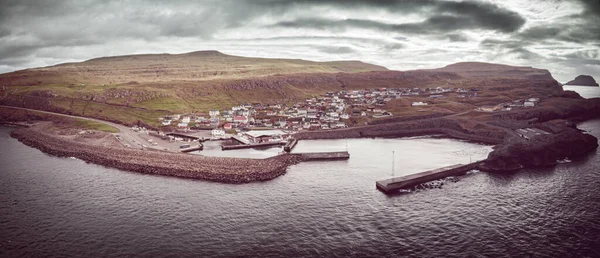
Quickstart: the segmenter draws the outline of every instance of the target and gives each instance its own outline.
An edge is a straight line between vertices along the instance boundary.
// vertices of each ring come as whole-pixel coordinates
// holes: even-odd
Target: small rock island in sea
[[[587,86],[599,86],[599,84],[595,81],[593,77],[589,75],[580,75],[575,78],[575,79],[568,82],[565,85]]]

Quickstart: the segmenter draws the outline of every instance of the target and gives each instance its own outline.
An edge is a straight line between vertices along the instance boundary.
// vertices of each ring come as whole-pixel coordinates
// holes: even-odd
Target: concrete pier
[[[250,148],[263,147],[272,146],[283,145],[286,143],[284,142],[268,142],[266,143],[249,144],[231,145],[222,145],[222,150],[228,150],[243,149]]]
[[[349,159],[350,157],[349,153],[347,151],[344,151],[340,152],[331,152],[311,153],[296,153],[294,154],[302,156],[305,161],[318,160],[336,160]]]
[[[204,145],[200,144],[196,146],[192,146],[187,148],[180,149],[180,153],[181,152],[185,153],[195,151],[204,149],[203,148],[203,146]]]
[[[397,191],[401,189],[405,189],[413,187],[417,185],[431,181],[445,178],[445,177],[461,175],[465,173],[470,170],[475,169],[482,161],[471,163],[466,165],[460,164],[450,166],[427,171],[409,175],[382,180],[376,182],[376,188],[381,191],[385,193],[392,193]]]
[[[288,152],[288,153],[292,151],[295,146],[297,145],[298,141],[297,139],[293,138],[289,138],[285,146],[284,147],[284,151]]]
[[[179,137],[184,139],[193,140],[200,140],[200,138],[195,136],[179,133],[168,133],[165,135],[175,137]]]

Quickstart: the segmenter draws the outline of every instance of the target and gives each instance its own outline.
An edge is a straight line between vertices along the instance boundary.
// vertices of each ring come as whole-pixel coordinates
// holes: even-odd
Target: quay
[[[458,164],[418,173],[405,176],[398,177],[377,181],[376,182],[376,188],[386,194],[395,192],[401,189],[405,189],[413,187],[417,185],[431,181],[445,178],[445,177],[461,175],[472,169],[476,169],[482,161],[478,161],[468,164]]]
[[[202,140],[198,137],[190,135],[179,133],[167,133],[166,136],[178,137],[189,140],[200,140],[198,141]]]
[[[221,147],[223,151],[228,150],[243,149],[260,147],[275,146],[283,145],[286,143],[284,142],[267,142],[265,143],[249,144],[229,145],[222,145]]]
[[[322,160],[342,160],[349,159],[350,155],[348,151],[343,151],[341,152],[330,152],[308,153],[295,153],[292,155],[298,155],[302,157],[305,161]]]
[[[284,151],[289,153],[290,152],[291,152],[298,142],[298,140],[294,138],[289,138],[287,142],[284,146]]]
[[[180,152],[186,153],[199,150],[203,150],[203,146],[204,145],[200,144],[196,146],[192,146],[187,148],[180,149]]]

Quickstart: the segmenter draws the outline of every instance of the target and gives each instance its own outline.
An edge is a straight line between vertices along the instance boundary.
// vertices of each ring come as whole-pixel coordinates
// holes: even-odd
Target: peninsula
[[[595,81],[593,77],[589,75],[580,75],[575,78],[575,79],[564,84],[566,85],[585,86],[599,86],[599,84]]]
[[[403,71],[391,71],[383,67],[356,61],[320,62],[292,59],[269,59],[232,56],[215,51],[201,51],[184,54],[136,55],[98,58],[82,62],[23,70],[0,75],[0,121],[28,126],[14,131],[11,136],[26,144],[56,156],[73,157],[89,162],[130,171],[232,183],[268,180],[284,174],[288,166],[305,160],[301,155],[283,154],[267,159],[218,158],[186,154],[162,144],[177,141],[191,132],[212,129],[212,137],[232,136],[255,130],[283,130],[296,140],[371,137],[398,137],[439,134],[449,137],[495,145],[494,150],[479,167],[484,170],[499,172],[523,168],[555,165],[558,159],[579,157],[597,148],[597,139],[576,129],[574,122],[597,117],[600,113],[600,99],[583,99],[573,91],[565,91],[547,70],[486,63],[471,62],[452,64],[438,69]],[[238,139],[245,142],[256,139]]]

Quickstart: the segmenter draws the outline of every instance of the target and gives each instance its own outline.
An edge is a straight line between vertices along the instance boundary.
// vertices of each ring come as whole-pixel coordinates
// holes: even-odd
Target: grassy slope
[[[51,121],[55,122],[55,124],[67,127],[78,128],[88,130],[94,130],[112,133],[117,133],[120,131],[116,128],[102,123],[87,120],[54,115],[50,114],[33,111],[5,108],[0,107],[0,121],[15,122],[29,121],[42,120],[47,121]]]
[[[521,80],[506,80],[515,74],[498,73],[495,79],[481,78],[481,73],[467,73],[465,78],[455,75],[456,66],[450,74],[447,67],[438,70],[403,72],[382,71],[386,68],[353,61],[331,62],[314,62],[302,60],[249,58],[230,56],[217,52],[205,51],[176,55],[142,55],[99,58],[80,63],[72,63],[42,68],[31,69],[0,75],[0,85],[8,85],[0,91],[0,101],[9,99],[9,104],[47,102],[46,106],[34,107],[40,109],[60,108],[64,112],[132,124],[140,120],[156,126],[160,116],[175,113],[204,112],[214,108],[222,109],[245,103],[294,103],[305,98],[343,89],[360,89],[382,87],[457,87],[487,89],[492,91],[481,92],[479,98],[467,99],[450,98],[437,101],[428,107],[416,108],[409,107],[412,101],[430,101],[426,98],[409,98],[389,103],[386,108],[396,115],[420,115],[440,112],[444,113],[465,111],[481,105],[493,104],[531,96],[546,95],[555,89]],[[526,76],[544,74],[541,70],[520,68]],[[515,72],[512,67],[498,66],[503,69]],[[469,72],[474,68],[467,64]],[[469,74],[477,74],[472,78],[468,78]],[[363,73],[372,70],[381,71]]]

